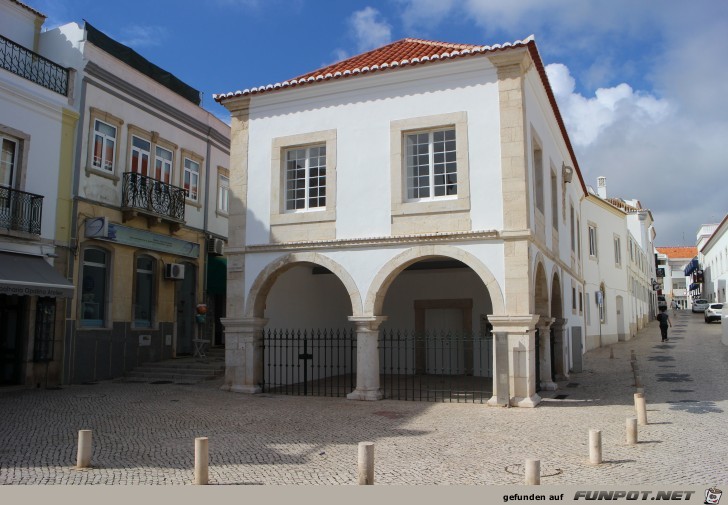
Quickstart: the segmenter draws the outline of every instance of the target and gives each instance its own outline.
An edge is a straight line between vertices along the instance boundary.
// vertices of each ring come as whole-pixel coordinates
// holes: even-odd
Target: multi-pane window
[[[0,186],[13,187],[16,175],[16,166],[18,143],[15,141],[6,137],[0,137],[2,144],[0,156]]]
[[[615,264],[617,265],[621,265],[622,261],[621,260],[621,240],[619,237],[615,237],[614,240],[614,250]]]
[[[134,316],[134,327],[152,327],[153,303],[154,273],[155,260],[152,257],[146,256],[139,256],[136,261],[136,266]]]
[[[575,242],[576,242],[575,218],[573,205],[570,205],[570,228],[571,232],[570,234],[571,244],[571,248],[572,252],[576,252]]]
[[[589,224],[588,228],[589,236],[589,255],[594,257],[598,257],[597,244],[597,230],[595,226]]]
[[[93,167],[102,169],[113,173],[114,168],[117,128],[102,121],[96,119],[94,123],[94,135],[93,158],[92,163]]]
[[[544,212],[544,185],[543,162],[543,151],[536,145],[534,145],[533,152],[533,166],[534,174],[535,196],[535,200],[536,208],[541,211],[542,215]]]
[[[197,201],[199,197],[199,179],[200,167],[199,163],[188,158],[184,158],[184,178],[183,185],[185,193],[187,199]]]
[[[555,172],[551,169],[551,204],[552,222],[552,226],[554,229],[558,229],[558,196],[557,177]]]
[[[457,176],[456,143],[455,129],[436,130],[406,134],[406,144],[407,196],[408,200],[425,200],[442,197],[457,195]]]
[[[285,211],[300,211],[316,209],[322,209],[326,207],[326,145],[316,145],[307,147],[288,149],[285,153]]]
[[[225,214],[229,213],[229,177],[220,173],[218,176],[218,211]]]
[[[132,139],[131,156],[131,172],[145,176],[149,176],[149,165],[151,154],[151,143],[148,141],[133,135]]]
[[[156,145],[155,154],[155,165],[154,178],[167,184],[171,184],[172,171],[173,155],[172,151]]]
[[[580,220],[577,216],[576,220],[576,224],[577,246],[577,257],[581,259],[581,235]]]
[[[83,265],[81,287],[81,325],[88,327],[102,327],[105,323],[106,309],[108,254],[101,249],[89,248],[84,250],[83,259]]]

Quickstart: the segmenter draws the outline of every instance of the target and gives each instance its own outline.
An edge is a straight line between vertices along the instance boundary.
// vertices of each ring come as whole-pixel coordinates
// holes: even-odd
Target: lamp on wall
[[[573,171],[574,171],[573,167],[569,166],[562,162],[562,176],[565,184],[566,183],[571,183],[573,175]]]

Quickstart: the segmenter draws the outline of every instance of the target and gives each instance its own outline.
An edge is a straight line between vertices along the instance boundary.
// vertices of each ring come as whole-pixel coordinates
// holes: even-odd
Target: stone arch
[[[309,263],[324,267],[333,273],[342,283],[349,294],[353,316],[357,317],[362,315],[362,309],[361,296],[355,282],[349,273],[338,263],[324,255],[317,253],[302,252],[287,254],[275,260],[269,264],[258,274],[249,291],[246,305],[245,316],[250,318],[254,317],[263,318],[267,296],[278,277],[291,268],[304,263]]]
[[[399,254],[390,260],[381,268],[371,283],[364,307],[364,313],[368,315],[381,315],[384,299],[389,287],[398,275],[406,268],[412,264],[422,260],[437,257],[448,257],[460,261],[472,269],[484,284],[489,294],[493,308],[493,314],[505,315],[505,306],[503,293],[497,281],[485,264],[472,254],[460,248],[444,245],[415,246]]]
[[[534,273],[532,289],[534,305],[534,313],[538,314],[543,317],[550,317],[551,309],[549,301],[550,297],[548,280],[546,275],[546,271],[544,259],[540,252],[536,254],[534,266]]]

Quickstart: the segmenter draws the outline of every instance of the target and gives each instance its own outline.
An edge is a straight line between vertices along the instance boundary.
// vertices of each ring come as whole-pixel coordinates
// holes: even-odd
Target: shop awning
[[[21,254],[0,253],[0,294],[27,296],[54,297],[72,297],[74,292],[74,286],[68,281],[41,257]]]

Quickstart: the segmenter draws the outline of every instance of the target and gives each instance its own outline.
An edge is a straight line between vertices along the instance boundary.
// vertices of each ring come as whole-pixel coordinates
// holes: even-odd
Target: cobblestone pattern
[[[565,399],[545,398],[538,408],[496,408],[478,404],[425,403],[396,401],[362,402],[334,398],[236,394],[220,391],[218,381],[192,385],[109,382],[65,387],[60,390],[0,389],[0,484],[132,484],[191,485],[194,478],[194,437],[209,436],[210,484],[274,485],[279,484],[352,485],[357,481],[357,444],[361,441],[375,441],[375,484],[522,484],[525,458],[541,459],[542,484],[727,484],[728,350],[720,341],[720,324],[705,325],[701,315],[684,312],[676,316],[668,344],[662,344],[656,323],[649,324],[634,340],[613,345],[614,359],[607,347],[586,353],[583,373],[573,375],[547,396],[567,395]],[[630,351],[635,349],[648,403],[648,426],[640,426],[638,446],[626,445],[625,419],[635,416]],[[74,469],[79,429],[93,429],[92,469]],[[588,429],[602,429],[603,464],[589,465]]]

